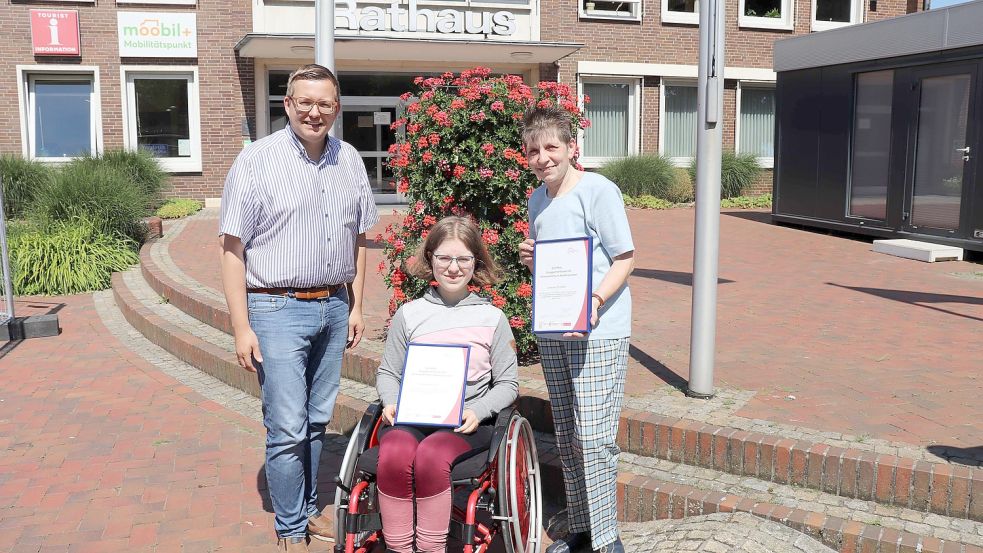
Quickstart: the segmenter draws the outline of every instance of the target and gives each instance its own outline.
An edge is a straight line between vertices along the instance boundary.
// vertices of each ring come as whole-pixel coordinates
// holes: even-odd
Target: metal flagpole
[[[6,313],[0,313],[0,324],[13,320],[15,316],[14,309],[12,279],[10,268],[3,197],[4,195],[4,185],[2,177],[0,177],[0,258],[2,258],[2,270],[4,279],[3,286],[4,295],[6,306]]]
[[[698,115],[696,194],[696,211],[690,365],[690,377],[686,394],[693,397],[709,398],[714,395],[713,380],[719,246],[720,189],[722,142],[722,103],[724,83],[724,31],[725,9],[723,0],[704,0],[700,5],[700,29],[697,109]]]
[[[335,33],[335,0],[315,0],[315,63],[327,68],[337,75],[335,67],[334,39]],[[335,135],[334,125],[327,131],[331,137]]]

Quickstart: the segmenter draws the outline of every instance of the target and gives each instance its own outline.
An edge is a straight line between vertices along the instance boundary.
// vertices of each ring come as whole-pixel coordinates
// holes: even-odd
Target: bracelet
[[[598,299],[599,303],[599,307],[601,307],[605,304],[605,300],[598,294],[597,293],[593,293],[592,292],[591,297]]]

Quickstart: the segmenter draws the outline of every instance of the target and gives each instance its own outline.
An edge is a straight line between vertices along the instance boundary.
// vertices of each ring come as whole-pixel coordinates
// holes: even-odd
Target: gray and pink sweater
[[[423,297],[401,306],[394,315],[388,334],[381,365],[377,374],[377,390],[384,406],[397,404],[407,344],[411,342],[438,344],[465,344],[471,346],[464,408],[473,410],[480,420],[488,419],[513,403],[518,396],[518,376],[514,337],[505,315],[485,298],[472,294],[454,305],[446,304],[436,290],[429,288]]]

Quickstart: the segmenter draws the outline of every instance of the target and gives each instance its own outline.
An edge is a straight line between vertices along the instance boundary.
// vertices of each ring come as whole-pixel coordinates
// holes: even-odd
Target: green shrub
[[[772,194],[764,194],[757,196],[739,196],[732,198],[726,198],[721,200],[721,208],[727,208],[753,209],[760,208],[770,208],[772,205]]]
[[[140,219],[148,213],[148,199],[142,188],[136,185],[117,168],[96,158],[82,157],[67,164],[57,173],[52,183],[38,191],[35,202],[36,215],[43,222],[64,222],[80,219],[90,219],[101,233],[130,238],[139,243],[143,241],[146,231]]]
[[[155,157],[148,151],[144,149],[139,149],[135,151],[121,150],[106,151],[101,158],[104,162],[118,169],[143,191],[147,198],[149,207],[154,208],[160,205],[163,201],[162,194],[169,183],[169,175],[163,170]]]
[[[621,189],[622,193],[635,197],[645,195],[650,195],[669,200],[669,191],[674,185],[676,178],[675,168],[669,159],[660,155],[637,155],[614,160],[601,167],[598,172],[612,181]]]
[[[199,201],[191,199],[169,199],[162,206],[157,209],[156,215],[164,219],[172,219],[185,217],[196,213],[202,209],[202,205]]]
[[[761,170],[760,165],[753,154],[736,154],[731,151],[724,151],[722,155],[721,178],[721,198],[731,198],[740,196],[753,185]],[[696,159],[694,158],[689,165],[688,170],[694,183],[696,182]]]
[[[673,207],[673,203],[664,199],[649,195],[645,195],[634,197],[624,195],[625,206],[646,209],[656,209],[658,210],[669,209]]]
[[[100,232],[96,224],[86,219],[78,219],[73,221],[53,223],[45,226],[19,228],[10,235],[10,253],[14,292],[19,295],[65,295],[109,288],[112,271],[124,270],[139,261],[132,240],[116,236],[110,236]]]
[[[4,215],[8,218],[14,218],[22,216],[31,206],[38,190],[47,186],[51,183],[54,173],[53,169],[49,166],[33,160],[27,160],[17,156],[3,155],[0,159],[0,179],[2,179],[4,210]]]
[[[694,191],[693,182],[688,172],[685,168],[677,167],[674,170],[674,178],[667,192],[665,199],[673,203],[687,203],[693,201],[694,195]]]

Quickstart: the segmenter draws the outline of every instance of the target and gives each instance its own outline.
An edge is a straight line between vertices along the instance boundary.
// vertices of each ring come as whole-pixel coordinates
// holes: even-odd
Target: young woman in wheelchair
[[[460,217],[448,217],[439,221],[430,231],[407,269],[415,276],[432,279],[436,284],[421,298],[401,306],[392,319],[377,380],[377,389],[383,405],[383,417],[389,425],[379,430],[380,446],[377,474],[378,500],[387,550],[399,553],[445,551],[452,507],[451,470],[454,463],[488,449],[496,413],[512,404],[518,396],[517,365],[513,335],[506,316],[486,299],[472,293],[469,287],[493,284],[499,279],[498,269],[483,243],[480,231],[471,220]],[[393,425],[397,410],[402,370],[407,346],[411,341],[435,344],[466,344],[471,346],[462,422],[459,428],[440,428]]]

